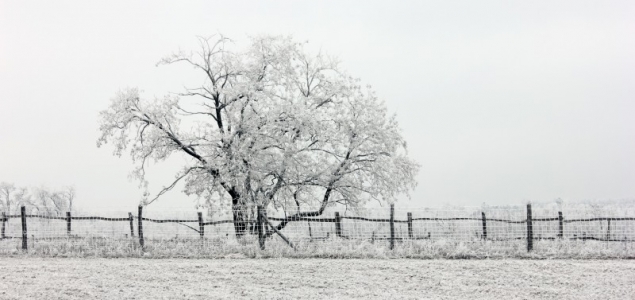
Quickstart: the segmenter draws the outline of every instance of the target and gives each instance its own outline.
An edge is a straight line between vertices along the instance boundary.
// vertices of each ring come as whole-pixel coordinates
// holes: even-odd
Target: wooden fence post
[[[131,212],[129,212],[129,219],[130,227],[131,237],[134,237],[134,229],[133,220],[133,216]]]
[[[487,240],[487,227],[486,216],[484,212],[482,212],[482,226],[483,240]]]
[[[264,210],[262,206],[258,205],[257,208],[257,228],[259,240],[259,246],[261,250],[265,250],[265,242],[264,221],[264,214],[263,210]]]
[[[608,221],[607,232],[606,236],[606,240],[608,241],[610,240],[611,230],[611,220],[609,217]]]
[[[1,238],[4,239],[5,237],[5,224],[7,220],[6,213],[4,212],[2,212],[2,223],[1,234]]]
[[[138,208],[138,230],[139,242],[142,249],[144,246],[143,228],[142,221],[142,213],[143,207],[140,205]]]
[[[311,222],[309,221],[307,221],[309,234],[311,242],[313,240],[312,235]]]
[[[391,204],[390,207],[390,249],[392,250],[394,247],[395,230],[394,225],[394,204]]]
[[[21,206],[21,213],[22,233],[22,248],[23,250],[27,250],[28,246],[27,241],[27,226],[26,217],[25,206]]]
[[[527,204],[527,250],[532,252],[533,248],[533,226],[532,215],[531,204]]]
[[[71,233],[71,212],[69,211],[67,212],[66,213],[67,230],[67,233],[70,237]]]
[[[341,226],[341,218],[339,212],[335,212],[335,229],[336,237],[341,237],[342,233]]]
[[[203,219],[202,212],[198,212],[199,231],[199,233],[202,240],[204,237],[204,230]]]
[[[413,239],[413,232],[412,217],[412,213],[410,212],[407,213],[408,231],[408,235],[409,239]]]
[[[561,211],[559,211],[558,214],[559,226],[559,230],[558,237],[562,239],[564,237],[563,232],[564,234],[564,229],[563,215]]]

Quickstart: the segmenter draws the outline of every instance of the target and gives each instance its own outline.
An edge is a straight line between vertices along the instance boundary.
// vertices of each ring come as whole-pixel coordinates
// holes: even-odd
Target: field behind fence
[[[291,221],[281,232],[296,245],[296,249],[289,249],[276,234],[267,239],[267,249],[261,252],[252,233],[241,239],[236,239],[231,213],[208,219],[202,212],[164,212],[141,208],[133,212],[67,213],[60,215],[28,214],[23,208],[20,214],[1,215],[0,254],[11,255],[26,253],[58,256],[116,256],[189,257],[222,257],[235,254],[250,257],[275,257],[280,256],[303,257],[425,257],[431,258],[476,257],[635,258],[635,215],[631,209],[574,208],[562,210],[540,207],[534,208],[529,204],[525,207],[501,208],[397,209],[393,206],[353,211],[338,210],[328,211],[318,217],[293,218],[294,213],[269,211],[268,218],[274,226],[283,221]]]

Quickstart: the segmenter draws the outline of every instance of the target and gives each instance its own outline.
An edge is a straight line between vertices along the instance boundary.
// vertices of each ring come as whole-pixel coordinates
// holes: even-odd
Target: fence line
[[[480,217],[421,217],[413,218],[412,212],[407,212],[407,219],[395,219],[395,212],[394,205],[390,205],[389,218],[375,218],[360,216],[341,216],[339,211],[334,213],[334,218],[289,216],[284,218],[278,217],[267,217],[271,221],[277,221],[282,223],[297,222],[307,222],[310,240],[318,240],[328,238],[330,232],[326,232],[326,237],[313,237],[311,223],[335,223],[335,237],[347,239],[359,239],[353,236],[344,234],[344,229],[352,225],[345,225],[344,220],[357,221],[352,224],[353,231],[360,222],[389,223],[389,236],[375,236],[375,230],[372,234],[371,240],[388,240],[390,249],[394,249],[395,241],[416,240],[431,240],[431,231],[422,236],[415,233],[414,223],[439,222],[450,222],[448,226],[455,226],[455,222],[472,221],[478,222],[478,226],[473,226],[480,231],[480,237],[476,231],[479,240],[494,242],[516,240],[527,240],[526,251],[533,251],[533,240],[560,240],[565,239],[565,224],[596,222],[607,222],[606,233],[599,237],[591,235],[587,236],[585,231],[582,235],[575,234],[566,238],[570,240],[589,240],[609,242],[635,242],[632,225],[626,228],[629,238],[624,233],[623,238],[616,238],[615,228],[622,222],[635,221],[635,217],[600,217],[565,219],[562,212],[558,210],[558,217],[537,218],[533,217],[531,204],[527,204],[526,218],[521,220],[504,219],[499,217],[495,218],[488,218],[485,211],[480,211]],[[201,238],[205,238],[205,226],[214,226],[224,224],[233,224],[234,220],[205,221],[201,212],[197,212],[197,219],[164,219],[148,218],[143,216],[143,207],[140,206],[136,216],[129,212],[127,217],[77,216],[72,216],[70,212],[63,216],[49,216],[29,214],[25,214],[25,208],[21,207],[21,215],[9,215],[2,213],[2,226],[0,239],[22,239],[22,249],[28,250],[28,238],[27,219],[58,220],[65,221],[67,236],[50,237],[46,239],[80,238],[72,235],[72,222],[84,220],[114,222],[129,222],[130,228],[130,237],[135,237],[134,220],[138,220],[136,232],[140,246],[144,247],[144,221],[157,224],[168,223],[176,223],[187,227],[198,233]],[[495,227],[492,222],[502,223],[511,225],[516,224],[526,226],[526,232],[523,236],[495,237]],[[558,221],[558,227],[555,236],[543,236],[535,230],[539,223]],[[22,236],[6,236],[6,223],[14,218],[20,218]],[[407,236],[397,236],[396,224],[407,224]],[[244,223],[245,227],[255,226],[255,221],[251,220]],[[188,225],[183,223],[198,223],[198,229]],[[517,231],[508,226],[508,231]],[[264,227],[274,230],[271,226]],[[39,240],[33,236],[33,240]]]

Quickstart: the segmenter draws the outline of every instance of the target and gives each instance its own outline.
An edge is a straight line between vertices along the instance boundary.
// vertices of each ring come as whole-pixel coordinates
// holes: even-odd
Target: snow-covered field
[[[92,259],[7,257],[0,259],[1,280],[0,285],[0,299],[210,299],[227,298],[270,299],[326,298],[337,299],[387,299],[391,298],[432,299],[635,299],[635,260],[458,260],[354,259],[112,259],[96,258]]]

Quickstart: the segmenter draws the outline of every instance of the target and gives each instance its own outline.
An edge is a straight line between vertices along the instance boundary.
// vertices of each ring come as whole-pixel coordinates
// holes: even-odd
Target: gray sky
[[[417,206],[518,204],[528,201],[611,199],[635,198],[635,17],[635,1],[464,1],[360,2],[344,1],[321,2],[263,1],[172,2],[90,1],[0,1],[0,179],[21,185],[57,187],[75,185],[79,206],[129,209],[138,204],[142,191],[127,177],[132,168],[130,157],[114,158],[111,147],[96,148],[98,129],[97,116],[119,89],[138,86],[148,96],[180,91],[182,85],[198,82],[192,69],[155,65],[160,58],[174,51],[194,47],[197,35],[207,36],[218,32],[240,41],[259,33],[290,34],[341,58],[344,68],[373,87],[397,116],[409,145],[410,155],[423,165],[411,201],[398,206]],[[180,161],[174,160],[163,166],[152,167],[150,179],[153,192],[174,179],[171,171]],[[174,190],[156,206],[193,205],[186,196]]]

